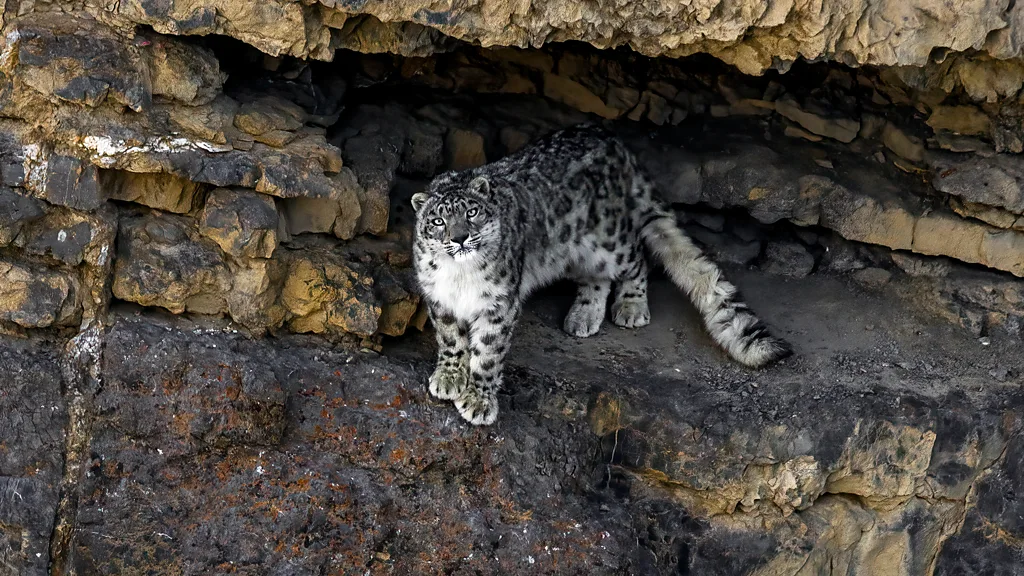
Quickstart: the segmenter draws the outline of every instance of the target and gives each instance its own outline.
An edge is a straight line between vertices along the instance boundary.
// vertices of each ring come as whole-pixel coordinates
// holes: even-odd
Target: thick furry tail
[[[679,227],[672,215],[657,209],[647,220],[641,230],[641,236],[648,247],[663,264],[674,283],[685,291],[702,316],[705,326],[714,340],[734,359],[750,367],[761,367],[791,354],[791,348],[786,342],[770,335],[767,329],[740,298],[736,287],[724,279],[718,266],[703,255],[701,251]]]

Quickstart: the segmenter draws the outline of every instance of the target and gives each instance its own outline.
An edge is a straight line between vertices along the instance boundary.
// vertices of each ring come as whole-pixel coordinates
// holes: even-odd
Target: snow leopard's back
[[[580,281],[615,270],[619,277],[645,270],[638,261],[645,258],[641,245],[646,245],[699,310],[711,335],[732,357],[748,365],[761,366],[789,354],[789,345],[773,337],[742,300],[736,288],[723,277],[721,270],[700,251],[677,225],[673,214],[663,205],[653,184],[632,153],[617,136],[597,125],[581,125],[555,132],[500,161],[476,170],[481,174],[507,181],[523,214],[517,217],[524,222],[523,294],[565,276]]]

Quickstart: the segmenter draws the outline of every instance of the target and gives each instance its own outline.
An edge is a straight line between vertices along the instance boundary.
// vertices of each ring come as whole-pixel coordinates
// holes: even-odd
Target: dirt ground
[[[704,333],[698,316],[683,294],[660,274],[651,284],[652,324],[637,330],[622,329],[606,321],[598,335],[580,340],[560,331],[561,322],[572,301],[573,287],[566,282],[534,295],[517,330],[509,360],[514,368],[524,369],[555,379],[626,389],[663,400],[726,392],[719,400],[729,407],[749,398],[765,415],[789,405],[796,416],[813,417],[816,405],[836,405],[852,396],[905,393],[935,399],[958,391],[970,396],[1018,392],[1024,362],[1018,340],[1005,335],[977,339],[958,326],[916,311],[913,306],[890,293],[866,290],[842,278],[819,275],[794,279],[731,268],[726,271],[751,306],[776,334],[793,344],[794,355],[777,365],[761,371],[747,369],[731,361]],[[389,340],[384,354],[418,361],[432,359],[434,343],[430,335],[415,335]],[[730,399],[736,384],[758,383],[755,393]]]

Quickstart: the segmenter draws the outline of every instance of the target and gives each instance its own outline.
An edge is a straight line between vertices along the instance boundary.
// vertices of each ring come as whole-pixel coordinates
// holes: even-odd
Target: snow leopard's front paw
[[[431,395],[443,400],[453,400],[459,397],[467,387],[468,379],[468,375],[466,369],[462,366],[450,366],[438,365],[429,380],[429,391]]]
[[[465,420],[474,425],[491,425],[496,421],[498,410],[498,402],[496,393],[483,391],[474,387],[469,387],[457,398],[454,403],[460,414]]]
[[[645,301],[629,300],[625,300],[612,305],[612,320],[615,325],[626,328],[637,328],[648,325],[650,321],[650,314],[648,305]]]

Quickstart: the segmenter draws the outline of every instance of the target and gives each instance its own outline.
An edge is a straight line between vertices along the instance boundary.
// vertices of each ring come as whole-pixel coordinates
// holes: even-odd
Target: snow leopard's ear
[[[424,192],[420,192],[413,195],[411,199],[411,203],[414,211],[418,213],[422,207],[426,202],[429,198],[429,194]]]
[[[488,179],[484,176],[478,176],[469,183],[468,187],[471,192],[486,195],[490,193],[490,184]]]

